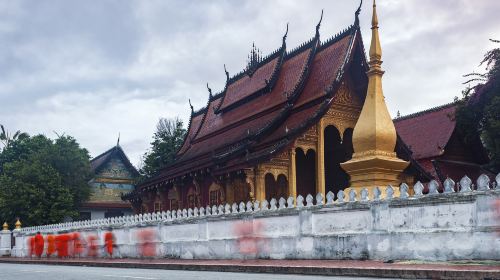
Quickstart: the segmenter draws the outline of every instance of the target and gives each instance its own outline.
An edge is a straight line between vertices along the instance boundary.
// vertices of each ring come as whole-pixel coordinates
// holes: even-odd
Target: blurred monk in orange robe
[[[79,233],[78,232],[74,232],[76,233],[73,233],[73,243],[74,249],[73,247],[73,252],[75,256],[79,256],[83,253],[84,247],[84,245],[81,238]]]
[[[35,254],[39,259],[43,253],[44,249],[44,239],[40,232],[37,232],[37,233],[34,238],[35,252]]]
[[[113,231],[109,231],[105,233],[104,237],[105,249],[107,253],[108,255],[109,253],[109,257],[112,257],[113,253],[114,240],[114,236],[112,232]]]
[[[56,249],[56,242],[54,235],[50,234],[47,237],[47,244],[48,242],[47,251],[47,257],[49,257],[55,253]]]
[[[68,257],[68,244],[69,238],[67,234],[61,234],[56,237],[56,241],[57,245],[56,246],[59,258],[63,258]]]
[[[87,239],[88,241],[87,240],[88,247],[88,251],[87,256],[92,257],[97,257],[97,236],[93,235],[89,235]]]

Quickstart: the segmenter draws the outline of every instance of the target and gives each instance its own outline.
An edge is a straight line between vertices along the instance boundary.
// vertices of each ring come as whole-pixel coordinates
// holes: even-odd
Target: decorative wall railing
[[[116,248],[112,257],[141,257],[217,259],[239,258],[308,259],[402,259],[437,260],[488,259],[500,260],[500,214],[500,174],[493,179],[483,174],[473,181],[465,175],[457,184],[448,178],[441,187],[435,180],[424,185],[418,182],[411,187],[403,183],[397,189],[391,186],[369,190],[364,188],[358,193],[353,191],[312,195],[258,201],[135,215],[97,220],[80,221],[24,228],[14,230],[15,244],[10,255],[17,257],[29,256],[29,240],[38,231],[45,235],[63,235],[67,233],[76,233],[85,241],[92,239],[97,247],[97,253],[81,252],[77,257],[96,256],[106,256],[106,236],[112,231]],[[10,243],[10,231],[2,231],[0,237],[7,236]],[[250,244],[251,251],[243,247]]]
[[[177,210],[117,217],[94,220],[79,221],[22,228],[19,232],[28,235],[38,232],[45,233],[82,230],[98,227],[133,226],[148,223],[176,221],[180,222],[208,216],[215,217],[220,217],[237,213],[265,211],[277,211],[287,208],[297,208],[359,202],[399,199],[417,199],[429,196],[451,194],[456,192],[461,193],[492,191],[500,191],[500,172],[493,182],[488,175],[483,174],[478,177],[475,183],[466,175],[457,183],[449,178],[444,181],[441,192],[437,191],[442,187],[434,179],[427,184],[428,192],[424,193],[425,185],[418,181],[412,188],[404,183],[399,186],[399,196],[394,196],[395,190],[394,186],[386,186],[385,191],[386,197],[381,198],[382,190],[377,187],[371,194],[367,188],[362,189],[358,195],[355,190],[351,190],[347,193],[341,190],[336,195],[330,191],[326,195],[326,202],[323,194],[319,193],[314,197],[310,194],[305,197],[301,196],[275,199],[260,201],[253,201],[220,205],[216,205],[198,208]]]

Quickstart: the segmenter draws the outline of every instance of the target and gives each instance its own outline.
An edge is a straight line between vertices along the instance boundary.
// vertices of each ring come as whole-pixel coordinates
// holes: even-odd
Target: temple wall
[[[101,238],[106,230],[113,228],[117,245],[117,257],[140,257],[141,232],[148,231],[153,234],[156,247],[156,257],[195,259],[261,258],[284,259],[398,259],[435,260],[486,259],[500,260],[500,214],[494,205],[500,201],[500,188],[486,189],[484,177],[478,181],[478,190],[469,191],[465,180],[460,193],[439,193],[422,195],[422,185],[415,185],[415,195],[409,196],[410,188],[402,184],[400,197],[380,199],[368,200],[372,196],[365,191],[360,195],[362,201],[355,201],[357,196],[354,192],[347,194],[340,192],[335,197],[329,192],[323,205],[323,196],[292,199],[251,204],[231,205],[222,205],[209,210],[203,208],[123,217],[96,221],[88,221],[28,228],[15,231],[16,245],[12,254],[18,257],[26,256],[27,236],[33,235],[36,231],[49,232],[66,232],[79,231],[83,237],[94,233]],[[388,195],[395,190],[387,190]]]

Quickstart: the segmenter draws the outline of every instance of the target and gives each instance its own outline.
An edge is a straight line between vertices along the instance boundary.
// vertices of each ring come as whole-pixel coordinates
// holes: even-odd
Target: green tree
[[[2,143],[4,147],[8,146],[9,143],[14,140],[28,137],[30,136],[26,133],[21,133],[21,131],[16,131],[13,135],[6,130],[3,125],[0,125],[0,143]]]
[[[486,53],[483,60],[480,65],[486,64],[487,73],[483,74],[476,73],[465,75],[471,79],[465,83],[475,82],[479,82],[476,86],[467,88],[463,93],[464,98],[458,102],[458,106],[456,116],[457,126],[467,143],[472,143],[479,135],[487,151],[490,158],[490,162],[486,167],[495,172],[500,172],[500,48],[494,48]],[[490,40],[493,42],[500,43],[500,41]]]
[[[140,172],[143,177],[150,177],[157,173],[161,169],[174,161],[177,152],[183,144],[186,132],[183,126],[183,122],[178,118],[170,119],[161,118],[156,125],[156,131],[153,136],[153,139],[150,150],[143,155],[143,163]]]
[[[82,202],[88,199],[90,192],[88,181],[91,177],[88,151],[80,147],[74,138],[65,135],[54,140],[41,135],[30,137],[23,137],[10,141],[0,154],[0,220],[13,222],[18,216],[25,226],[60,222],[66,217],[76,218],[78,214],[78,208]]]

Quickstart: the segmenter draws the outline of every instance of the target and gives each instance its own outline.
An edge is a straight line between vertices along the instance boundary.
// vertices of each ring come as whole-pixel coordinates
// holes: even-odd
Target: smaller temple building
[[[91,168],[94,176],[89,182],[91,189],[91,195],[89,201],[83,203],[80,209],[80,220],[99,219],[133,214],[130,204],[121,200],[122,194],[129,192],[135,189],[134,183],[139,173],[131,163],[118,142],[117,145],[91,160]]]
[[[460,133],[456,126],[455,114],[457,107],[457,103],[450,103],[394,119],[394,124],[398,134],[411,152],[412,157],[425,172],[432,178],[443,184],[448,177],[457,182],[466,174],[472,178],[476,178],[482,174],[486,174],[493,178],[493,173],[488,170],[484,170],[482,166],[489,162],[488,156],[479,136],[470,143],[464,142],[464,138]]]

